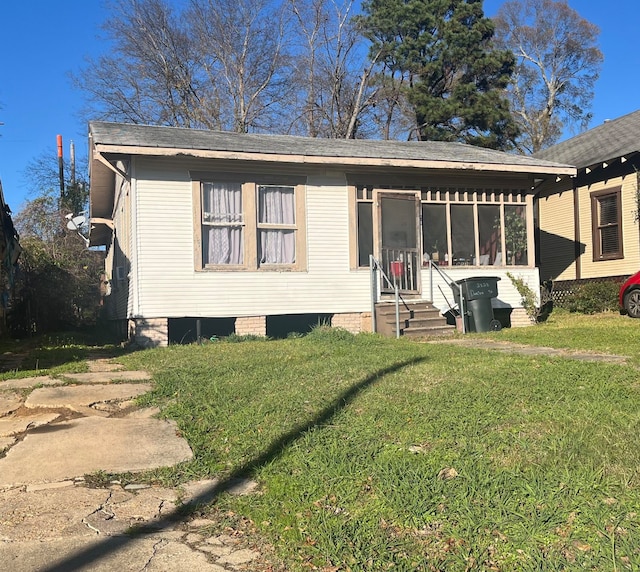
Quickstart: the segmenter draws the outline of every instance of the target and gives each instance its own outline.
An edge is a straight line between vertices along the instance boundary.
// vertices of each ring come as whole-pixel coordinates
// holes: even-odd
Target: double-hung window
[[[299,178],[277,176],[259,177],[247,176],[235,173],[227,174],[192,173],[194,201],[197,207],[195,247],[195,270],[217,269],[276,270],[304,270],[306,263],[304,182]]]
[[[242,184],[238,182],[204,182],[202,186],[202,223],[203,261],[205,265],[242,265],[244,261],[244,219],[242,195]]]
[[[296,259],[296,228],[295,205],[295,188],[291,186],[257,185],[258,197],[258,231],[259,237],[258,244],[260,264],[294,264]]]
[[[591,193],[592,221],[593,253],[593,261],[607,260],[623,258],[623,251],[621,210],[621,186],[617,188]]]

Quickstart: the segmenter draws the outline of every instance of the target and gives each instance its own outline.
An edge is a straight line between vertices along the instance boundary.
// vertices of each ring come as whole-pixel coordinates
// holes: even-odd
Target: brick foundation
[[[129,339],[136,344],[142,347],[164,347],[168,345],[168,318],[150,318],[148,319],[135,319],[129,320]]]
[[[370,313],[346,313],[334,314],[331,321],[332,327],[341,328],[355,334],[367,331],[371,332],[371,314]]]
[[[266,336],[266,316],[252,316],[248,317],[238,317],[235,321],[235,333],[238,335],[249,335]]]
[[[510,316],[511,327],[524,327],[533,325],[534,323],[530,317],[529,317],[524,308],[514,308]]]

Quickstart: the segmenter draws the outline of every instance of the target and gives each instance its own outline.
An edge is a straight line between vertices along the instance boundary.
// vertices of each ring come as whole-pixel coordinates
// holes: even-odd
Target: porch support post
[[[395,299],[395,305],[396,327],[396,338],[400,338],[400,329],[399,324],[400,326],[399,309],[399,291],[398,286],[396,281],[394,281]]]
[[[429,271],[430,291],[430,300],[433,304],[434,297],[433,284],[433,261],[429,259]]]
[[[375,260],[372,254],[369,256],[370,262],[370,268],[371,290],[371,314],[372,332],[376,333],[377,329],[376,318],[376,313],[375,313],[377,297],[377,286],[376,273]]]

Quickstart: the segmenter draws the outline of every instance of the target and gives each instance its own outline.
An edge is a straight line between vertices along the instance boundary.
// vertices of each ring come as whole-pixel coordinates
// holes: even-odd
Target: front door
[[[402,193],[380,192],[377,197],[378,211],[378,234],[379,256],[384,271],[393,283],[397,284],[400,291],[407,293],[420,293],[420,198],[418,194],[410,193]],[[382,286],[383,290],[392,290],[385,281]]]

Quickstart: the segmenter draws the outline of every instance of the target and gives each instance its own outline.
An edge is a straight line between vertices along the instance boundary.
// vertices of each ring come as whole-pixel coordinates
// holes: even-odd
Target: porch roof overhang
[[[110,244],[113,227],[112,216],[113,218],[115,186],[115,178],[116,172],[109,162],[96,150],[94,146],[90,144],[90,158],[89,165],[90,183],[89,206],[90,221],[89,246],[105,246]]]

